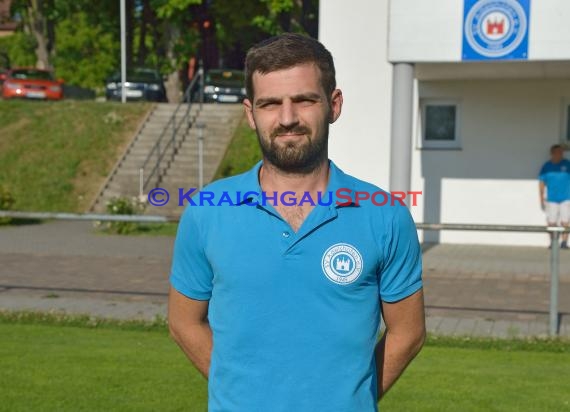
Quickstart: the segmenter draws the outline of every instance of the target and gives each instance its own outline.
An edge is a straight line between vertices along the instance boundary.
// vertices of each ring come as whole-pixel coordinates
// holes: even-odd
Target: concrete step
[[[133,190],[129,188],[123,188],[119,189],[113,188],[115,189],[107,189],[103,197],[101,198],[103,203],[101,204],[106,204],[107,202],[108,201],[114,198],[121,197],[133,197],[138,196],[139,192],[137,187],[137,189]]]
[[[178,107],[179,112],[184,111],[182,110],[186,111],[188,107],[187,105],[181,105],[179,108],[179,105],[175,104],[176,105],[163,106],[161,105],[156,107],[154,113],[174,113]],[[192,105],[190,108],[190,112],[195,112],[199,111],[199,107]]]
[[[129,155],[148,155],[155,147],[155,142],[145,142],[143,143],[134,145],[129,151]],[[165,150],[172,150],[172,143],[169,141],[163,141],[154,151],[160,151],[161,153]],[[180,139],[175,144],[180,146]]]
[[[198,115],[200,113],[196,110],[191,110],[187,114],[187,110],[185,107],[181,107],[179,111],[175,114],[173,109],[169,111],[167,110],[156,111],[151,115],[156,118],[164,119],[168,119],[172,117],[181,118],[185,117],[186,116],[190,116],[194,117]]]
[[[221,136],[211,136],[211,137],[203,139],[202,144],[203,142],[203,147],[212,147],[227,146],[227,145],[231,139],[227,137]],[[185,147],[198,147],[199,141],[197,138],[193,138],[191,136],[185,139],[183,143],[179,146],[183,151]]]
[[[174,162],[176,165],[197,164],[199,160],[197,151],[193,153],[192,152],[180,153],[176,156]],[[221,153],[217,150],[204,150],[203,154],[204,162],[220,160],[223,156],[223,153]],[[172,166],[173,169],[179,166]]]
[[[168,172],[169,174],[180,171],[182,172],[186,172],[189,170],[198,169],[198,157],[187,160],[189,161],[182,161],[178,159],[170,166]],[[211,153],[203,157],[204,167],[210,167],[211,164],[216,164],[222,157],[217,153]]]
[[[188,128],[182,123],[176,137],[177,152],[173,162],[170,161],[172,147],[168,148],[160,170],[161,176],[153,176],[146,192],[156,185],[167,188],[176,199],[164,208],[155,208],[151,214],[173,215],[182,213],[183,208],[177,206],[178,188],[187,189],[198,186],[198,138],[201,133],[204,138],[204,182],[209,182],[213,177],[237,126],[244,115],[242,104],[229,105],[205,104],[198,113],[198,105],[192,105],[189,117],[185,118],[187,107],[181,106],[175,118],[178,125],[183,120],[189,122],[192,127]],[[158,104],[122,161],[119,169],[100,196],[96,207],[102,207],[112,197],[125,196],[129,197],[138,196],[140,169],[155,146],[158,138],[162,135],[161,150],[168,146],[172,132],[172,124],[168,124],[177,106],[176,104]],[[144,171],[144,177],[148,178],[155,164],[157,154],[153,154]],[[206,124],[205,128],[200,130],[195,126],[198,121]]]
[[[189,170],[185,172],[181,171],[174,173],[169,173],[163,177],[163,182],[161,182],[161,186],[171,186],[175,188],[183,187],[187,184],[188,180],[190,180],[198,182],[198,170]],[[204,180],[212,179],[218,167],[210,167],[208,168],[204,168]],[[184,186],[179,186],[182,184]]]
[[[132,174],[130,170],[129,169],[128,173],[123,173],[123,171],[113,176],[113,178],[109,181],[109,185],[113,185],[118,184],[120,185],[125,184],[132,184],[132,182],[136,182],[138,184],[140,180],[140,176],[138,171],[137,169],[136,173],[133,172]],[[142,175],[144,176],[142,177],[148,177],[148,173],[147,176]]]
[[[113,179],[114,179],[118,177],[132,177],[136,175],[137,179],[140,173],[141,166],[139,164],[133,165],[126,164],[122,164],[121,167],[113,177]],[[150,172],[150,168],[155,166],[154,165],[153,163],[152,167],[147,167],[147,169],[143,169],[143,174],[144,172],[145,171]]]
[[[218,149],[227,147],[230,139],[211,139],[202,141],[202,149]],[[199,140],[187,140],[181,145],[180,145],[177,152],[182,153],[188,150],[198,150],[199,146]]]

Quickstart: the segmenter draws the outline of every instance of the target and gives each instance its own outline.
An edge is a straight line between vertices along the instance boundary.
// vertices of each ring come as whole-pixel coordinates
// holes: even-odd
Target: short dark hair
[[[252,77],[255,72],[266,74],[275,71],[289,68],[306,63],[313,63],[319,68],[321,75],[321,84],[329,99],[336,87],[335,70],[332,54],[319,41],[304,35],[292,33],[285,33],[265,40],[253,46],[247,53],[245,63],[245,76],[247,96],[252,101],[254,93]]]
[[[551,155],[555,150],[559,149],[562,149],[562,145],[558,144],[555,144],[551,146],[550,151]]]

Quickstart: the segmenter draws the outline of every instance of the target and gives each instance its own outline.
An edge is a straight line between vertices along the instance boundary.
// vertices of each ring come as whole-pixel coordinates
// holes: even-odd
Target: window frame
[[[462,150],[462,145],[460,132],[461,116],[461,102],[457,99],[449,99],[428,98],[420,100],[419,123],[419,131],[418,148],[423,149]],[[427,117],[426,112],[428,106],[455,106],[455,121],[454,140],[426,140],[426,135]]]

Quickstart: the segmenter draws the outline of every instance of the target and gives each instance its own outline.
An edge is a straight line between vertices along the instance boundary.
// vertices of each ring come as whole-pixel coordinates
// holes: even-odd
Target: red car
[[[17,98],[40,99],[45,100],[59,100],[63,99],[63,81],[55,79],[51,71],[31,68],[16,68],[9,70],[6,74],[2,87],[2,96],[4,99]]]

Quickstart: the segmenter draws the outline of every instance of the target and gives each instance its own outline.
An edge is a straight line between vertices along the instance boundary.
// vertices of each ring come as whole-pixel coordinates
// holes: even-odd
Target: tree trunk
[[[318,26],[319,4],[318,0],[302,0],[302,5],[301,24],[306,33],[310,36],[314,38],[318,38]]]
[[[166,51],[166,56],[174,69],[168,76],[165,86],[169,103],[179,103],[181,96],[181,84],[177,68],[177,63],[174,51],[174,48],[179,36],[179,32],[177,28],[170,23],[165,33]]]
[[[137,54],[137,62],[138,66],[144,66],[147,58],[148,50],[146,44],[147,26],[152,24],[153,18],[152,11],[150,7],[149,0],[143,0],[142,5],[141,22],[139,36],[139,46]]]
[[[134,48],[134,28],[135,24],[134,20],[134,6],[135,8],[134,0],[126,0],[125,4],[126,12],[126,58],[127,68],[131,68],[133,64],[134,60],[134,56],[133,52]]]
[[[43,11],[43,0],[31,0],[29,4],[28,11],[29,25],[30,31],[36,41],[37,45],[35,52],[36,54],[36,67],[40,69],[51,69],[50,60],[50,56],[48,48],[49,40],[47,36],[47,23],[42,11]]]

